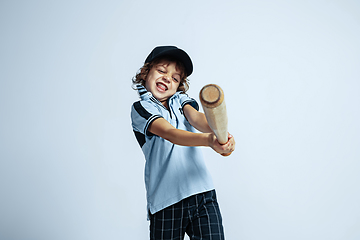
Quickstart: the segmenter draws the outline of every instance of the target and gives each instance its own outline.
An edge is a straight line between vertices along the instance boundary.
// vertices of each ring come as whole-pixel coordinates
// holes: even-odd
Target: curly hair
[[[136,75],[132,78],[133,88],[135,91],[136,89],[135,85],[140,84],[144,86],[145,86],[145,80],[148,74],[152,68],[154,66],[163,60],[171,62],[175,62],[177,70],[181,71],[180,82],[179,86],[177,90],[177,91],[181,91],[185,93],[189,88],[189,81],[187,78],[187,74],[183,63],[180,61],[171,57],[167,56],[164,57],[160,57],[153,60],[152,62],[146,63],[141,67]]]

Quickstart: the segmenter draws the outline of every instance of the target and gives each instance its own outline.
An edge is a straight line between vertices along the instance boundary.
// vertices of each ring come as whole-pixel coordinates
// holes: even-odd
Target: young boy
[[[193,71],[192,61],[186,52],[174,46],[161,46],[153,49],[145,61],[144,65],[133,80],[141,99],[133,104],[131,114],[133,131],[146,159],[145,170],[145,181],[147,197],[148,220],[150,220],[150,239],[183,239],[186,231],[190,239],[210,239],[215,240],[224,239],[222,220],[212,180],[204,162],[201,149],[196,146],[209,146],[220,154],[235,151],[235,139],[229,134],[228,143],[220,145],[208,124],[205,115],[198,111],[199,107],[196,101],[185,94],[188,87],[187,78]],[[195,127],[200,133],[196,132]]]

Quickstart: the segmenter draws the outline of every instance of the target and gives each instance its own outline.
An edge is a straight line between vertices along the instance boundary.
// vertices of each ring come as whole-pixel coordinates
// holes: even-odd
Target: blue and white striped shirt
[[[141,100],[134,103],[131,110],[132,127],[139,144],[144,154],[146,160],[145,169],[145,183],[147,195],[147,208],[152,214],[178,202],[189,196],[214,189],[213,183],[210,175],[205,165],[201,149],[198,147],[192,147],[176,145],[158,136],[154,135],[148,131],[150,124],[156,119],[162,117],[176,128],[192,132],[197,132],[186,119],[183,112],[183,107],[188,103],[197,110],[199,109],[197,102],[186,94],[178,92],[168,99],[168,104],[169,110],[165,107],[149,92],[141,85],[137,86]]]

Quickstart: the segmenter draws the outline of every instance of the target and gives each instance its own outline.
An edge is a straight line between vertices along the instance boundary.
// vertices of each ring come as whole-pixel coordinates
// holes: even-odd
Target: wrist
[[[214,134],[212,133],[206,133],[207,137],[207,146],[212,147],[213,146],[214,138]]]

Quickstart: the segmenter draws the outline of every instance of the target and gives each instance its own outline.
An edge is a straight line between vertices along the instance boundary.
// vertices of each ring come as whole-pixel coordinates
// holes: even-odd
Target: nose
[[[170,82],[170,78],[171,79],[169,75],[164,75],[163,78],[165,81]]]

